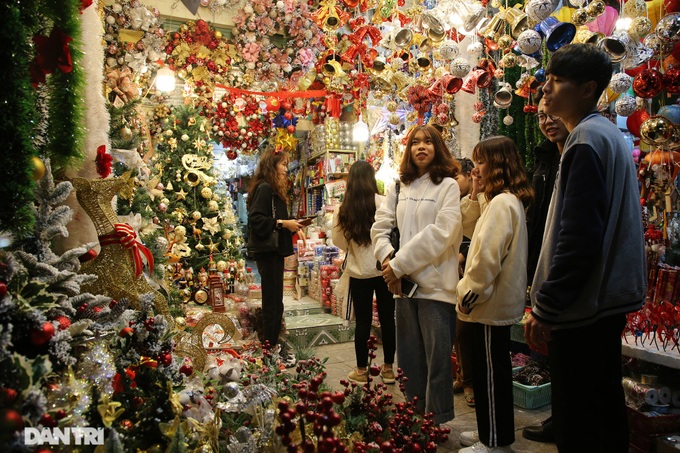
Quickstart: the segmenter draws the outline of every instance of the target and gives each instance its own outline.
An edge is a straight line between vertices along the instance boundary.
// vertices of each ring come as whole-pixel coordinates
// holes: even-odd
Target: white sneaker
[[[461,432],[459,439],[459,443],[464,447],[472,446],[476,443],[480,442],[479,433],[476,429],[475,431],[469,431]]]
[[[480,442],[478,442],[473,445],[469,447],[459,450],[459,453],[512,453],[512,450],[510,446],[498,447],[488,447]]]

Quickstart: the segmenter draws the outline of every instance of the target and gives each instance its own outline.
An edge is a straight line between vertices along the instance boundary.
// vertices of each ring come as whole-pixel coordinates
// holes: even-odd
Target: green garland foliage
[[[54,26],[58,26],[69,36],[74,40],[69,44],[72,60],[72,70],[69,74],[57,71],[48,78],[48,85],[50,89],[50,121],[48,133],[50,142],[50,159],[55,170],[75,164],[84,159],[83,146],[85,132],[82,126],[84,115],[83,93],[84,89],[84,76],[81,62],[83,54],[81,50],[81,33],[79,21],[81,0],[50,0],[45,2],[46,9],[53,19]]]
[[[31,86],[28,63],[32,57],[30,41],[32,35],[33,23],[29,18],[33,12],[33,2],[1,2],[0,7],[0,38],[5,45],[0,46],[0,58],[7,63],[0,73],[0,134],[3,138],[3,149],[0,156],[0,230],[12,231],[21,238],[31,231],[35,220],[31,208],[34,184],[32,176],[31,157],[36,153],[31,141],[35,116],[33,90]]]

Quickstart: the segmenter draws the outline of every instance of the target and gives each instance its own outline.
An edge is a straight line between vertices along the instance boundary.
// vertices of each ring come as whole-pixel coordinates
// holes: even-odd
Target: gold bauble
[[[514,54],[510,53],[504,55],[499,62],[499,66],[504,69],[511,68],[517,65],[517,58]]]
[[[606,7],[605,3],[601,0],[595,0],[588,5],[586,9],[588,15],[592,18],[596,18],[604,12]]]
[[[390,115],[389,120],[390,124],[395,125],[399,125],[401,121],[399,117],[396,113],[394,113]]]
[[[125,126],[121,128],[119,133],[121,138],[122,139],[126,141],[132,139],[132,135],[133,135],[132,131],[129,127]]]
[[[392,113],[397,111],[398,105],[395,101],[389,101],[386,106],[386,109]]]
[[[188,30],[188,25],[186,24],[181,24],[179,28],[180,32],[187,32]]]
[[[504,34],[498,39],[497,43],[499,47],[499,49],[504,50],[506,50],[512,47],[514,41],[512,37],[508,34]]]
[[[40,158],[33,156],[30,161],[32,167],[33,179],[36,181],[42,179],[45,174],[46,170],[44,163]]]
[[[223,35],[221,31],[217,30],[214,33],[215,38],[219,40],[220,39],[222,39]]]
[[[572,15],[572,23],[577,26],[581,26],[586,24],[590,19],[590,17],[587,12],[587,10],[583,8],[578,8],[580,9],[575,10]]]
[[[641,16],[634,18],[628,31],[629,34],[633,39],[638,40],[645,37],[652,31],[653,25],[650,19],[645,16]]]
[[[672,138],[674,130],[673,124],[667,118],[660,115],[656,115],[649,118],[643,122],[640,128],[640,136],[643,141],[654,146],[661,146],[667,143]]]

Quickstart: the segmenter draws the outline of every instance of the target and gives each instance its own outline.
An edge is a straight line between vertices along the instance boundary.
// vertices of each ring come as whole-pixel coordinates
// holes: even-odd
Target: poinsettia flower
[[[36,36],[32,39],[36,45],[36,54],[34,60],[40,69],[46,74],[52,73],[58,68],[65,73],[70,73],[72,70],[72,59],[70,51],[69,44],[73,39],[63,32],[59,27],[55,26],[52,30],[49,37],[43,36]]]

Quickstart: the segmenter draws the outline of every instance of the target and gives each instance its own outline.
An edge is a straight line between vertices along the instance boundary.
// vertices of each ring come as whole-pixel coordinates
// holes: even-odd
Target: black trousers
[[[629,451],[629,434],[624,393],[622,384],[621,337],[626,321],[624,314],[603,318],[591,325],[577,328],[553,331],[549,347],[549,360],[551,380],[553,424],[559,453],[624,453]]]
[[[263,339],[261,337],[261,343],[268,341],[271,347],[277,344],[281,328],[284,308],[283,301],[283,283],[284,257],[279,255],[267,255],[258,257],[256,261],[257,267],[261,278],[262,290]]]
[[[368,363],[368,351],[367,342],[369,338],[372,323],[373,305],[373,295],[375,291],[379,319],[381,328],[384,359],[384,363],[393,364],[396,348],[395,325],[395,301],[382,277],[378,276],[373,278],[361,279],[350,277],[350,290],[356,318],[356,329],[354,342],[357,367],[365,368]]]
[[[485,445],[491,447],[510,446],[515,440],[512,371],[510,355],[510,326],[493,326],[477,323],[461,321],[457,328],[461,339],[460,346],[466,371],[471,370],[475,400],[475,409],[480,441]]]

